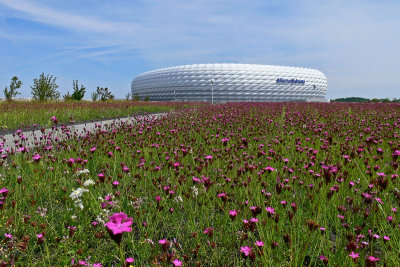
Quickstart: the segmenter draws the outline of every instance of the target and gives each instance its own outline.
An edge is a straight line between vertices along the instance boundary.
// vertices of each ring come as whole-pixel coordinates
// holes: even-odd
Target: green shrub
[[[41,101],[54,100],[58,99],[60,97],[60,93],[57,91],[58,87],[58,85],[54,82],[56,81],[56,77],[53,78],[53,76],[48,74],[46,76],[43,72],[38,79],[34,78],[34,84],[35,85],[31,86],[32,91],[31,91],[33,99]]]
[[[5,98],[8,101],[12,101],[13,97],[14,98],[21,93],[18,92],[18,89],[21,87],[22,83],[23,82],[19,81],[17,76],[13,76],[9,88],[9,90],[6,86],[4,90],[3,90]]]

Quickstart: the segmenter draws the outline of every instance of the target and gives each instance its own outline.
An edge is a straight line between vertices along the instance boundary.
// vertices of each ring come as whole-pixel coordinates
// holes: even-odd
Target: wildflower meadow
[[[198,105],[201,103],[165,102],[152,102],[136,101],[111,100],[107,101],[45,101],[4,101],[0,102],[0,133],[17,129],[28,130],[43,127],[51,127],[49,117],[56,117],[59,124],[72,124],[76,122],[99,120],[120,117],[125,117],[140,113],[151,113],[171,111],[182,108],[186,108],[190,106]]]
[[[75,134],[66,126],[53,125],[53,131],[63,132],[63,138],[55,138],[50,134],[38,136],[35,147],[25,147],[21,132],[15,134],[15,149],[5,149],[1,142],[0,177],[0,266],[326,266],[398,266],[400,254],[399,188],[400,134],[400,105],[381,103],[349,104],[333,103],[231,103],[218,105],[204,105],[178,110],[161,117],[144,116],[135,123],[117,122],[84,134]],[[59,114],[48,114],[48,119],[54,124]]]

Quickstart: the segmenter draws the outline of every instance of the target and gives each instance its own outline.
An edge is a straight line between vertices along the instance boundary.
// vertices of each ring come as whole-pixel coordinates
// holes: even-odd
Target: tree
[[[107,87],[106,88],[102,88],[98,87],[97,88],[96,92],[98,96],[101,101],[105,101],[114,99],[114,95],[109,91]]]
[[[57,91],[58,85],[54,82],[56,81],[56,77],[53,78],[53,76],[48,74],[46,76],[43,72],[38,79],[34,78],[34,84],[35,85],[31,86],[32,91],[31,91],[33,99],[41,101],[54,100],[59,98],[61,94]]]
[[[78,80],[75,81],[73,81],[73,91],[72,96],[71,96],[73,100],[77,100],[78,101],[82,100],[85,94],[86,90],[84,86],[82,84],[79,90],[78,81]]]
[[[132,97],[131,91],[130,93],[129,91],[125,97],[126,100],[130,100]]]
[[[140,98],[138,94],[139,93],[135,93],[134,98],[133,96],[133,100],[138,101],[140,100]]]
[[[20,94],[18,91],[19,88],[21,87],[22,83],[23,82],[19,81],[17,76],[13,76],[15,77],[12,77],[11,82],[9,87],[9,91],[7,87],[5,87],[4,91],[3,89],[4,95],[7,101],[12,101],[12,99],[16,97],[16,96]]]

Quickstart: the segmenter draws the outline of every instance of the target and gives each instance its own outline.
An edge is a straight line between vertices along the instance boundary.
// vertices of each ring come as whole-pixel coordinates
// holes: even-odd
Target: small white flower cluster
[[[88,174],[91,172],[87,169],[82,169],[84,170],[79,170],[75,173],[77,176],[86,175],[84,174]]]
[[[96,184],[95,183],[92,179],[91,179],[89,179],[87,180],[82,184],[86,187]]]
[[[74,190],[73,190],[71,194],[70,193],[70,198],[74,200],[74,205],[75,207],[79,207],[82,211],[84,208],[84,207],[81,199],[80,199],[82,195],[84,192],[88,192],[90,190],[83,188],[78,188]]]
[[[173,201],[177,203],[183,203],[183,201],[182,196],[178,195],[180,196],[176,196]]]
[[[101,213],[97,216],[95,220],[99,223],[104,224],[105,224],[108,219],[110,215],[110,211],[105,209],[103,209]]]
[[[77,188],[75,191],[74,189],[70,195],[71,198],[74,199],[78,199],[82,196],[83,192],[88,192],[88,190],[83,188]]]
[[[199,191],[197,187],[195,186],[191,187],[191,188],[193,195],[192,194],[193,198],[197,198],[197,197],[199,193]]]

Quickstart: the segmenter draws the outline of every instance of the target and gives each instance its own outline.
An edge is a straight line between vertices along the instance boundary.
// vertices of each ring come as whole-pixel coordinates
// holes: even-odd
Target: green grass
[[[104,266],[117,266],[128,257],[134,257],[136,266],[148,266],[158,262],[161,266],[171,266],[174,259],[178,259],[186,266],[324,266],[321,255],[327,256],[329,266],[365,266],[370,255],[379,258],[377,265],[397,266],[400,245],[399,219],[392,208],[399,208],[396,190],[399,186],[399,158],[394,155],[399,151],[398,124],[400,117],[400,106],[380,104],[262,104],[243,103],[199,107],[174,113],[161,120],[143,121],[134,125],[113,125],[105,132],[96,132],[84,137],[54,142],[51,151],[42,144],[25,153],[10,154],[2,161],[0,188],[6,188],[10,191],[0,212],[0,221],[3,251],[1,261],[6,262],[17,256],[16,265],[43,266],[60,266],[71,265],[71,260],[86,260],[90,263],[100,262]],[[109,215],[122,211],[133,218],[132,232],[124,232],[120,248],[111,238],[103,223],[109,222]],[[81,197],[83,209],[76,206],[70,195],[76,188],[86,188]],[[242,255],[241,247],[253,247],[254,259]],[[258,219],[253,229],[246,227],[243,220]],[[165,251],[158,242],[165,238],[172,244]],[[112,206],[101,207],[107,195],[111,196]],[[254,216],[249,208],[253,206],[261,207],[261,213]],[[352,250],[360,255],[357,264],[349,255]],[[209,227],[213,227],[213,236],[208,236],[202,232]],[[44,242],[40,244],[36,235],[45,232]],[[262,253],[255,245],[255,241],[263,241]],[[229,215],[230,210],[237,210],[238,214],[234,220]],[[76,227],[76,232],[70,237],[68,226]],[[266,207],[274,208],[275,215],[267,214]],[[95,185],[83,186],[90,179],[96,181]],[[37,153],[42,157],[37,163],[32,156]],[[345,247],[355,243],[358,247],[350,250]],[[366,193],[373,196],[370,201],[361,194]],[[104,183],[97,175],[101,173],[105,173]],[[39,207],[48,209],[41,217]],[[12,241],[4,237],[6,233],[14,236]],[[393,222],[387,222],[388,215],[393,216]],[[269,166],[275,169],[270,172],[264,169]],[[88,174],[77,174],[87,168]],[[23,217],[29,215],[30,219],[25,223]],[[193,176],[204,181],[196,183]],[[389,241],[384,241],[383,236],[391,237]],[[324,165],[332,168],[326,173]],[[290,206],[296,202],[297,211]],[[222,193],[226,193],[226,198],[218,197]],[[161,201],[157,203],[156,196],[161,196]],[[344,215],[343,222],[337,215]],[[119,185],[113,185],[113,181],[119,181]],[[278,247],[270,246],[277,241]],[[363,247],[361,241],[369,243]],[[349,161],[342,156],[349,155]]]
[[[0,129],[7,130],[13,130],[21,128],[28,128],[35,124],[39,126],[47,127],[53,124],[49,119],[54,116],[58,119],[58,123],[66,123],[105,119],[131,116],[140,113],[151,113],[166,112],[188,107],[194,105],[187,103],[157,102],[145,102],[131,101],[113,100],[115,101],[97,102],[82,101],[74,102],[51,101],[47,102],[25,101],[0,102]]]

